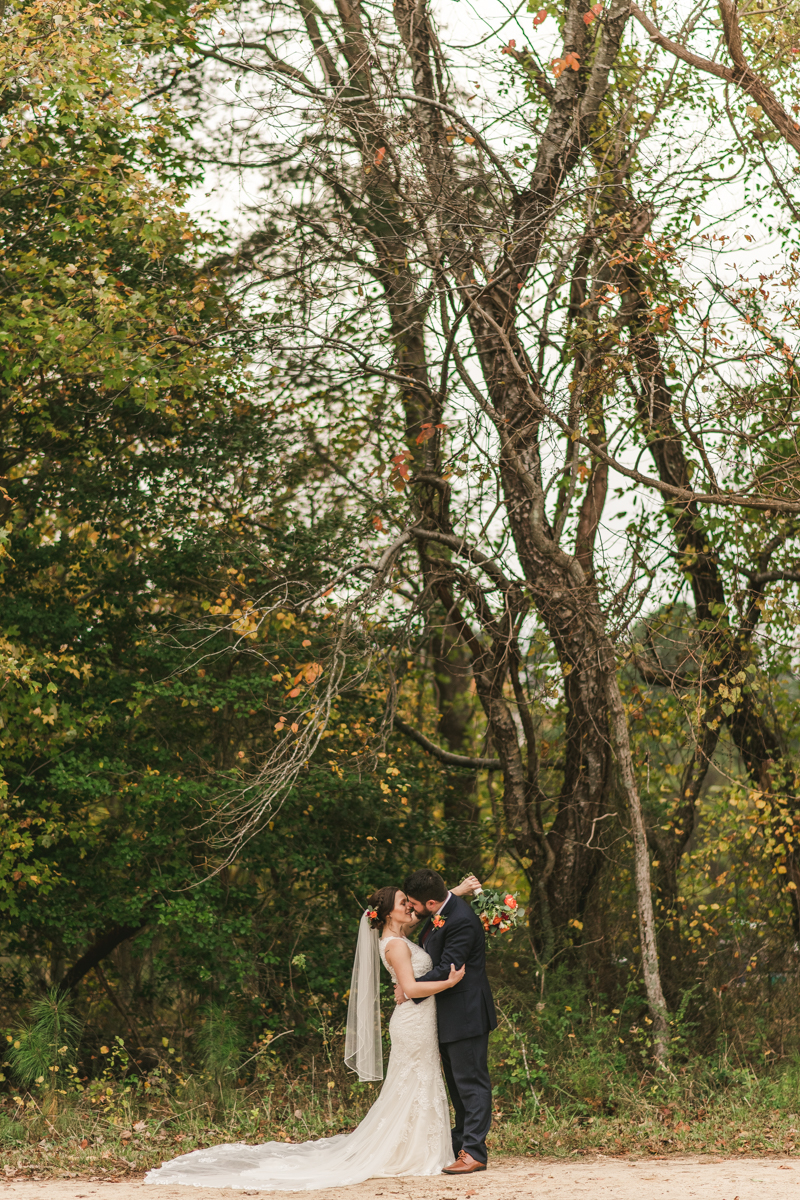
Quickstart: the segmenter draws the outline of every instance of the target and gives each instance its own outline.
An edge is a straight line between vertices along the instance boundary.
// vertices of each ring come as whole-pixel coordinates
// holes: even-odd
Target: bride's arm
[[[420,982],[415,979],[412,966],[410,949],[406,943],[397,939],[386,948],[386,957],[396,975],[397,983],[409,999],[422,999],[453,987],[463,978],[465,970],[463,965],[458,969],[451,963],[448,977],[439,981]]]

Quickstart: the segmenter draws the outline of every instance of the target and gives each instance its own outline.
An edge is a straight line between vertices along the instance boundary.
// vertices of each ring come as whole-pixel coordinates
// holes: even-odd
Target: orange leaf
[[[516,45],[515,39],[510,39],[507,46],[503,47],[501,51],[502,54],[511,54],[513,51]]]
[[[536,27],[542,23],[547,18],[548,14],[546,9],[540,9],[539,11],[533,19],[533,26]]]
[[[435,436],[436,432],[445,430],[448,427],[444,424],[438,424],[434,426],[431,422],[427,422],[422,424],[420,432],[415,441],[418,445],[428,441]]]
[[[578,71],[580,64],[579,56],[574,52],[571,51],[566,53],[562,59],[552,61],[551,65],[551,69],[557,78],[568,68]]]
[[[372,522],[375,530],[379,532],[383,532],[384,527],[383,526],[381,518],[379,515],[375,514],[372,518]]]
[[[411,451],[405,450],[393,456],[391,461],[393,465],[390,474],[390,480],[394,488],[399,492],[403,491],[406,484],[410,477],[409,470],[406,462],[412,458]]]
[[[377,150],[374,159],[374,165],[377,167],[382,166],[381,165],[386,153],[386,147],[382,147]]]
[[[602,4],[599,2],[593,5],[583,16],[584,23],[588,26],[594,21],[597,16],[599,16],[602,10]]]

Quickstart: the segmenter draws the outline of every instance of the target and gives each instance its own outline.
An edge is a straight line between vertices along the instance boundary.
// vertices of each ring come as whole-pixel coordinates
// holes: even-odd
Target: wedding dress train
[[[354,1184],[373,1177],[418,1176],[438,1174],[453,1157],[448,1104],[441,1069],[438,1047],[435,998],[430,996],[418,1004],[408,1002],[396,1007],[390,1021],[391,1050],[386,1077],[379,1097],[354,1132],[295,1145],[273,1142],[253,1146],[242,1143],[223,1145],[188,1153],[148,1172],[144,1183],[244,1189],[302,1191]],[[430,971],[432,963],[428,953],[409,941],[415,979]],[[380,956],[394,981],[394,974],[384,958],[388,938],[379,942]]]

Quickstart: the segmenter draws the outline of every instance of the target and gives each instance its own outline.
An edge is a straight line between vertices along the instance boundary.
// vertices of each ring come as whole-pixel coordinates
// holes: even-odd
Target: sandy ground
[[[125,1178],[115,1182],[73,1179],[10,1181],[0,1184],[0,1196],[9,1200],[148,1200],[233,1200],[239,1196],[303,1197],[309,1200],[465,1200],[471,1196],[478,1200],[602,1200],[689,1200],[692,1196],[708,1200],[800,1200],[800,1160],[695,1157],[616,1159],[599,1156],[578,1161],[550,1161],[532,1158],[495,1160],[487,1172],[456,1180],[447,1177],[374,1180],[350,1187],[300,1193],[243,1191],[145,1185],[140,1178]]]

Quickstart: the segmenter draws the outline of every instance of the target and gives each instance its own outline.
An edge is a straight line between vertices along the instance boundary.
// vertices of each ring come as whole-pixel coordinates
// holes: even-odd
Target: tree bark
[[[650,862],[646,827],[631,754],[628,725],[616,672],[610,662],[606,680],[606,693],[611,713],[619,775],[626,798],[631,824],[634,858],[634,874],[643,976],[653,1028],[654,1056],[657,1063],[665,1066],[670,1054],[669,1018],[661,980],[654,910],[651,886]],[[607,654],[613,657],[613,648],[608,644]]]
[[[136,926],[122,925],[114,925],[96,939],[94,943],[66,972],[57,986],[59,994],[65,995],[75,990],[80,981],[118,946],[123,942],[134,937],[145,928],[145,923]]]
[[[466,746],[466,733],[473,716],[474,708],[471,694],[472,676],[468,651],[449,624],[445,623],[432,640],[434,688],[439,715],[437,731],[439,738],[453,755],[464,755]],[[442,792],[444,817],[448,833],[444,848],[444,859],[448,879],[468,872],[481,876],[481,853],[480,808],[476,795],[477,773],[468,776],[462,771],[446,775]]]

